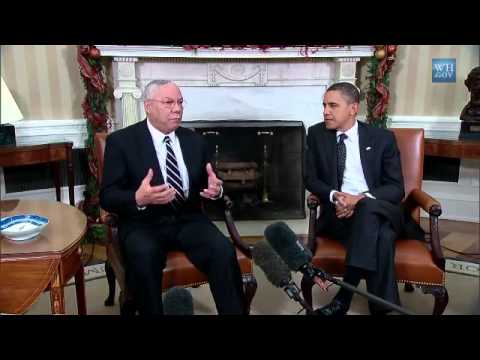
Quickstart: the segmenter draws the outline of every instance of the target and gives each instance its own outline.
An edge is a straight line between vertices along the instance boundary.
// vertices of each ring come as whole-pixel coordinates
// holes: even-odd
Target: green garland
[[[95,149],[94,138],[96,133],[101,132],[107,132],[109,125],[109,117],[107,109],[107,105],[110,98],[110,92],[104,78],[102,65],[100,59],[100,52],[94,45],[78,45],[77,59],[80,67],[80,72],[86,91],[85,99],[82,105],[84,115],[87,120],[87,138],[85,144],[87,152],[89,170],[87,177],[86,188],[84,194],[84,199],[80,206],[87,216],[87,232],[84,238],[84,242],[89,243],[103,242],[107,235],[107,227],[100,223],[99,190],[98,186],[97,173],[98,166],[95,155]]]
[[[368,65],[368,88],[366,96],[367,114],[367,122],[377,127],[386,128],[389,120],[388,113],[388,107],[390,96],[389,86],[390,84],[390,74],[392,66],[395,60],[395,55],[398,47],[395,45],[377,45],[375,53],[370,59]]]

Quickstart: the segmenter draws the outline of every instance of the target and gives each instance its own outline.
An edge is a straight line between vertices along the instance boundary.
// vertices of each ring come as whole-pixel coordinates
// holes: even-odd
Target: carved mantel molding
[[[228,58],[239,59],[282,59],[305,58],[302,48],[298,47],[270,48],[266,50],[247,48],[243,49],[215,48],[198,49],[194,51],[186,50],[182,47],[174,46],[156,46],[134,45],[95,45],[101,52],[102,56],[119,57],[169,58],[202,59],[224,59]],[[373,46],[367,45],[359,46],[330,47],[316,50],[315,52],[309,53],[308,57],[313,58],[320,58],[367,57],[372,56],[374,51]]]

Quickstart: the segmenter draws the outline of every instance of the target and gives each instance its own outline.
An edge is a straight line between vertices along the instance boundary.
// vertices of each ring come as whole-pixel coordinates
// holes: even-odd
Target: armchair
[[[413,285],[422,289],[423,293],[428,293],[433,295],[435,299],[433,315],[441,315],[448,303],[448,293],[445,287],[445,261],[440,244],[438,224],[438,218],[442,212],[440,204],[433,198],[421,190],[423,174],[424,146],[424,129],[392,129],[395,135],[400,152],[405,190],[405,203],[414,220],[419,224],[420,218],[420,207],[429,214],[429,239],[426,243],[411,239],[400,239],[396,240],[395,259],[395,269],[398,282],[405,283],[405,291],[414,291]],[[309,195],[307,202],[310,211],[308,237],[308,246],[314,255],[312,263],[335,276],[342,276],[345,270],[344,262],[346,254],[344,246],[331,238],[315,235],[316,220],[321,210],[321,205],[318,199],[313,195]],[[301,285],[303,296],[308,303],[312,305],[312,290],[313,284],[308,278],[303,277]]]
[[[125,282],[125,272],[117,235],[117,217],[101,209],[101,222],[109,227],[106,247],[107,253],[107,259],[105,263],[105,267],[109,289],[109,293],[105,302],[105,306],[113,306],[116,287],[115,278],[121,288],[119,300],[120,304],[120,311],[122,315],[134,314],[136,310],[134,306],[133,297]],[[242,275],[248,312],[257,287],[257,283],[253,273],[253,267],[251,249],[241,238],[234,223],[231,213],[232,203],[228,197],[224,195],[224,218],[230,237],[236,248],[237,257]],[[164,291],[174,286],[189,287],[196,287],[208,283],[206,275],[196,269],[183,252],[173,251],[168,254],[165,268],[163,274],[162,286]],[[98,163],[98,171],[97,182],[101,183],[103,172],[104,155],[107,133],[97,133],[94,138],[96,155]]]

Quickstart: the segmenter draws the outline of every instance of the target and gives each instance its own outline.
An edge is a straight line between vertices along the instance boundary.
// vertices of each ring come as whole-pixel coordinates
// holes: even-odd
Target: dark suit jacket
[[[404,183],[402,173],[400,155],[394,134],[390,131],[374,127],[365,123],[358,121],[358,128],[360,157],[365,178],[370,192],[378,201],[377,211],[392,222],[394,228],[398,234],[402,234],[406,228],[407,221],[410,229],[413,219],[399,206],[404,196]],[[337,175],[336,130],[327,130],[324,123],[319,123],[309,128],[307,137],[306,168],[305,182],[307,190],[318,197],[322,203],[324,212],[326,212],[326,219],[330,219],[335,210],[329,199],[330,190],[338,190]],[[319,221],[319,231],[328,224],[322,221],[322,215]],[[416,232],[411,236],[421,237],[420,233]],[[419,227],[412,226],[417,232]]]
[[[162,175],[151,136],[145,120],[114,132],[107,137],[105,152],[103,177],[100,192],[100,203],[102,208],[119,216],[119,225],[127,225],[133,223],[140,223],[161,224],[165,219],[174,215],[174,211],[170,205],[149,205],[146,209],[141,211],[136,208],[135,193],[150,168],[152,168],[154,175],[151,182],[152,186],[164,184],[165,180]],[[176,134],[179,139],[182,152],[189,176],[189,196],[181,210],[181,214],[201,214],[201,198],[199,193],[208,186],[208,178],[206,170],[206,165],[210,160],[207,150],[207,145],[202,136],[188,129],[180,127],[176,130]]]
[[[404,186],[401,168],[400,156],[394,134],[388,130],[376,128],[358,121],[358,128],[360,155],[362,166],[369,191],[375,198],[387,201],[398,205],[404,196]],[[321,199],[322,203],[329,203],[329,195],[331,190],[338,190],[337,177],[336,130],[327,130],[324,123],[319,123],[309,128],[307,139],[306,182],[307,189]]]

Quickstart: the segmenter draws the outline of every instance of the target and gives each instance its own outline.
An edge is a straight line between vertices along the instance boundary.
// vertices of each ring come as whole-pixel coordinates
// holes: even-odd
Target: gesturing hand
[[[218,179],[215,173],[212,168],[211,164],[207,162],[206,169],[208,176],[208,188],[203,190],[200,194],[203,197],[209,199],[214,199],[218,197],[220,193],[223,182],[222,180]]]
[[[153,177],[153,170],[150,168],[146,176],[142,181],[139,187],[135,193],[135,198],[136,202],[139,207],[151,204],[166,204],[170,202],[175,198],[176,190],[168,184],[164,184],[156,186],[151,186],[150,183]]]

